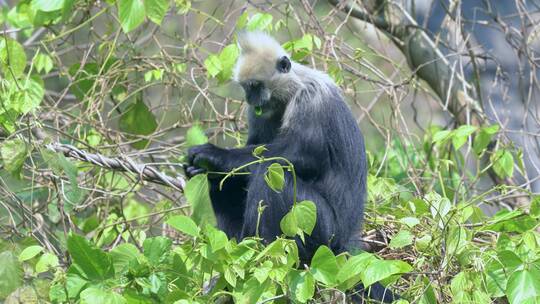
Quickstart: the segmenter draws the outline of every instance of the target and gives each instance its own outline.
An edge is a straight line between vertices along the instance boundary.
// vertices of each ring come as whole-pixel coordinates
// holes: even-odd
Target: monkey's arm
[[[189,165],[194,168],[203,169],[211,171],[227,172],[251,162],[257,159],[253,154],[253,150],[261,145],[249,145],[245,147],[232,149],[224,149],[211,144],[206,144],[193,147],[188,151],[188,157]],[[322,143],[306,142],[306,139],[296,139],[294,140],[282,140],[273,142],[265,145],[266,151],[263,152],[264,157],[281,157],[285,158],[294,164],[296,170],[301,171],[307,170],[311,171],[320,165],[323,151],[315,151],[323,148]],[[248,171],[254,170],[250,167]]]

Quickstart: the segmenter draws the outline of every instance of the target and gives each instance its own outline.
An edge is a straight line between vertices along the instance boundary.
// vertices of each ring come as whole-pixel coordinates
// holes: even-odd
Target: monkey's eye
[[[278,60],[276,66],[277,70],[282,73],[287,73],[290,71],[291,67],[291,63],[288,57],[287,56],[283,56],[279,59]]]
[[[253,91],[258,89],[262,86],[262,82],[261,81],[253,80],[248,80],[241,83],[241,85],[245,91]]]

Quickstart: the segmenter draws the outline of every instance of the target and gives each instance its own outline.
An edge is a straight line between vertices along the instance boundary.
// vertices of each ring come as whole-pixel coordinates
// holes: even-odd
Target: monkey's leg
[[[239,242],[241,232],[244,222],[244,217],[246,198],[246,192],[247,178],[243,176],[234,176],[224,181],[222,189],[220,186],[221,179],[213,178],[209,178],[210,196],[218,224],[218,227],[226,233],[229,238],[236,238]]]

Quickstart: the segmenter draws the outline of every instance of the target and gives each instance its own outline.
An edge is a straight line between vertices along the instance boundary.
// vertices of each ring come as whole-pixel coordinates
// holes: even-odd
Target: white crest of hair
[[[263,80],[270,90],[274,98],[287,102],[287,106],[284,114],[282,128],[288,128],[292,119],[305,111],[315,111],[328,110],[324,103],[334,101],[336,96],[331,96],[340,92],[333,80],[325,73],[300,64],[291,60],[291,70],[287,73],[281,73],[277,71],[276,66],[277,60],[283,56],[291,57],[274,38],[263,32],[240,32],[238,36],[238,44],[241,52],[234,70],[234,80],[239,82],[251,79]]]
[[[267,50],[271,50],[275,52],[279,56],[288,55],[285,51],[281,46],[274,38],[267,34],[263,32],[259,31],[243,31],[238,33],[238,45],[242,53],[263,53]]]
[[[326,74],[318,70],[293,62],[289,77],[282,77],[289,79],[289,83],[283,89],[295,94],[291,96],[284,114],[282,128],[287,128],[291,125],[291,121],[296,117],[301,117],[300,114],[316,111],[328,111],[331,105],[325,104],[337,99],[334,95],[340,92],[333,80]]]

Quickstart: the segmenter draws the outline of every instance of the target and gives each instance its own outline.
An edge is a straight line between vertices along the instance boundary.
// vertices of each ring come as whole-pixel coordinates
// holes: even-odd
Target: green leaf
[[[446,238],[447,244],[446,248],[449,255],[458,254],[462,252],[465,248],[468,242],[468,238],[466,229],[462,227],[456,226],[451,226],[448,230],[447,236]]]
[[[415,245],[418,251],[426,252],[430,247],[433,244],[431,235],[427,234],[421,237],[417,237],[415,241]]]
[[[43,247],[38,245],[34,245],[26,248],[19,254],[19,258],[18,258],[20,262],[26,261],[31,259],[43,251]]]
[[[144,75],[145,82],[151,82],[154,78],[154,80],[161,81],[163,77],[164,71],[163,69],[152,69],[154,70],[147,71]]]
[[[72,258],[73,264],[86,279],[94,281],[103,281],[114,276],[114,269],[111,257],[101,250],[93,246],[83,237],[79,235],[73,234],[68,237],[67,246],[69,252]]]
[[[482,283],[478,280],[479,276],[478,273],[470,271],[472,272],[461,272],[454,276],[450,284],[451,298],[451,303],[462,304],[468,303],[483,304],[488,304],[493,302],[490,298],[484,291]],[[427,301],[420,301],[420,303],[427,303]]]
[[[113,261],[114,268],[116,273],[123,273],[127,271],[131,261],[135,260],[141,255],[138,248],[134,245],[129,243],[124,243],[112,249],[110,253]]]
[[[186,146],[189,147],[200,145],[204,144],[208,142],[208,139],[200,125],[196,124],[195,124],[187,131],[186,136]]]
[[[485,127],[484,127],[480,129],[480,130],[476,136],[473,143],[473,149],[477,155],[480,155],[483,151],[483,150],[487,148],[489,144],[492,140],[493,136],[497,133],[499,129],[499,125],[493,125]]]
[[[512,272],[523,265],[523,262],[520,257],[518,257],[516,253],[512,251],[508,250],[502,250],[496,253],[499,260],[502,264],[508,273]]]
[[[302,303],[306,302],[313,297],[315,289],[315,281],[311,273],[306,271],[302,271],[292,270],[290,274],[289,283],[289,288],[293,298]]]
[[[161,25],[161,23],[165,15],[169,9],[169,0],[144,0],[144,4],[147,16],[151,21],[159,25]]]
[[[465,144],[469,136],[477,129],[475,126],[467,125],[462,125],[457,129],[452,132],[452,143],[455,149],[458,150]]]
[[[287,50],[291,52],[299,51],[301,50],[305,50],[310,52],[313,50],[313,46],[316,38],[318,40],[317,44],[318,44],[320,48],[320,39],[310,34],[305,34],[302,38],[285,43],[283,47]]]
[[[118,7],[119,17],[123,31],[127,33],[133,30],[143,23],[145,19],[145,6],[142,0],[118,0]]]
[[[209,77],[216,77],[223,69],[223,67],[221,61],[218,56],[214,55],[210,55],[204,60],[204,65],[207,71],[207,73]]]
[[[0,155],[2,159],[4,165],[4,169],[9,172],[13,175],[18,177],[21,173],[22,167],[29,153],[26,143],[21,139],[14,139],[2,142],[1,144],[0,149]]]
[[[337,279],[339,283],[347,282],[343,289],[349,289],[356,285],[360,280],[360,275],[365,271],[369,264],[377,260],[371,253],[364,252],[357,255],[353,256],[348,259],[345,264],[341,266],[337,274]]]
[[[514,164],[514,160],[512,155],[509,151],[505,150],[497,150],[495,154],[490,158],[493,164],[493,168],[495,172],[499,177],[504,178],[513,176]]]
[[[90,62],[85,64],[82,68],[79,63],[73,65],[69,67],[68,73],[75,78],[72,85],[70,88],[71,92],[80,100],[84,100],[86,96],[92,93],[91,91],[94,86],[95,82],[98,77],[98,75],[100,68],[98,64],[94,62]],[[99,87],[97,85],[95,91],[99,91]]]
[[[78,169],[73,163],[60,153],[56,153],[42,148],[41,152],[44,162],[48,167],[52,169],[55,174],[62,176],[66,174],[70,182],[65,184],[61,190],[65,199],[64,207],[66,212],[69,212],[83,200],[86,192],[78,186]]]
[[[506,294],[510,304],[527,304],[540,303],[540,270],[534,266],[529,269],[520,270],[513,273],[509,277],[506,290]]]
[[[226,267],[224,273],[224,277],[225,279],[231,286],[236,287],[236,278],[237,276],[230,267]]]
[[[221,64],[221,70],[217,78],[222,82],[228,81],[231,77],[233,73],[233,69],[236,63],[237,59],[239,55],[239,49],[237,44],[230,44],[223,49],[219,55],[219,59]]]
[[[103,136],[96,130],[94,129],[90,129],[86,134],[86,142],[92,147],[97,148],[97,147],[101,142],[103,140]]]
[[[95,303],[104,304],[123,304],[127,303],[126,299],[118,293],[111,291],[100,289],[95,287],[91,287],[84,290],[80,293],[81,304],[97,304]]]
[[[34,66],[37,72],[39,73],[43,72],[48,73],[53,69],[53,62],[50,56],[46,54],[40,53],[35,56],[34,60]]]
[[[199,174],[190,179],[186,184],[184,192],[186,199],[192,208],[192,218],[200,227],[207,223],[211,224],[215,222],[215,218],[209,194],[209,190],[208,179],[206,174]]]
[[[297,40],[293,40],[288,42],[283,45],[284,49],[292,53],[292,59],[297,61],[301,60],[308,55],[312,53],[314,44],[319,49],[321,45],[321,40],[317,37],[310,34],[305,34],[303,37]]]
[[[44,12],[50,12],[62,9],[64,6],[64,0],[32,0],[31,4],[34,9],[43,11]]]
[[[507,279],[506,272],[503,266],[500,262],[493,258],[486,266],[485,270],[486,284],[486,288],[488,292],[491,297],[501,297],[505,295],[505,292],[507,283]]]
[[[267,171],[264,178],[267,184],[270,188],[276,192],[280,192],[283,190],[284,186],[285,179],[284,178],[284,171],[282,166],[278,163],[272,163],[267,169]]]
[[[120,118],[119,125],[120,130],[135,135],[149,135],[153,133],[157,128],[157,123],[155,117],[142,100],[138,99],[136,103],[131,105],[122,115]],[[141,139],[132,144],[132,146],[138,149],[142,149],[146,148],[150,141],[146,139]]]
[[[533,198],[530,205],[530,215],[536,218],[539,218],[540,216],[540,195],[537,195],[533,197]]]
[[[271,14],[265,13],[257,13],[251,17],[248,21],[246,25],[246,29],[249,31],[264,31],[271,28],[273,17]]]
[[[269,150],[264,146],[266,145],[261,145],[259,146],[258,146],[254,149],[252,154],[253,154],[254,157],[261,157],[264,152]]]
[[[263,293],[268,290],[270,285],[270,281],[268,280],[261,284],[254,278],[250,278],[247,282],[243,284],[243,288],[242,289],[241,294],[234,293],[234,303],[242,304],[246,304],[259,303],[259,299]]]
[[[291,209],[285,216],[284,216],[280,222],[280,228],[283,233],[287,236],[292,237],[296,235],[299,231],[298,224],[294,215],[294,214]]]
[[[146,239],[143,243],[144,254],[153,265],[158,265],[166,259],[171,248],[172,244],[172,240],[166,237],[159,236],[155,237]]]
[[[191,1],[189,0],[175,0],[176,7],[178,11],[177,11],[179,15],[184,15],[188,13],[190,11],[191,7]]]
[[[206,228],[206,234],[211,247],[213,252],[215,252],[225,247],[228,241],[226,234],[222,231],[211,226],[212,225],[207,225]]]
[[[236,29],[241,29],[245,27],[248,21],[249,14],[248,14],[247,10],[242,13],[237,20],[236,25]]]
[[[37,273],[41,273],[47,271],[52,268],[56,267],[59,265],[59,261],[57,256],[49,252],[45,252],[40,258],[36,264],[35,269]]]
[[[14,107],[18,112],[24,114],[28,113],[33,110],[38,108],[44,96],[45,91],[43,82],[41,78],[36,75],[27,78],[23,81],[20,81],[21,89],[18,101]]]
[[[173,216],[166,221],[167,224],[176,229],[186,234],[194,237],[198,237],[200,232],[199,228],[192,219],[186,216],[182,215],[176,215],[178,216]]]
[[[24,72],[26,66],[26,62],[27,58],[23,46],[16,41],[3,35],[0,39],[0,69],[4,75],[8,76],[12,76],[16,78],[20,77]]]
[[[440,196],[437,192],[430,192],[424,197],[429,201],[430,205],[430,211],[433,218],[439,220],[439,225],[444,225],[443,219],[445,219],[449,213],[452,207],[452,205],[449,199],[445,197]]]
[[[312,201],[304,200],[306,201],[299,202],[294,208],[297,219],[299,229],[300,229],[310,236],[315,226],[317,214],[316,205]]]
[[[297,234],[301,236],[303,232],[310,235],[315,226],[316,220],[316,206],[313,202],[309,201],[303,201],[292,207],[292,208],[282,219],[280,223],[280,227],[283,233],[287,236],[292,237]]]
[[[263,283],[268,277],[272,269],[273,263],[270,261],[265,261],[262,266],[257,267],[254,269],[253,276],[260,282],[258,283]]]
[[[56,284],[52,285],[49,294],[49,298],[55,303],[63,303],[67,302],[67,297],[72,299],[78,297],[81,291],[89,283],[77,274],[71,273],[67,273],[66,278],[65,285],[61,282],[56,282]]]
[[[520,210],[515,210],[511,211],[505,210],[499,210],[491,220],[489,224],[482,228],[482,230],[491,230],[499,232],[524,232],[533,228],[537,226],[537,220],[530,216],[526,215]]]
[[[451,138],[452,132],[453,131],[447,130],[440,130],[442,131],[437,131],[433,136],[433,143],[437,144],[441,144],[445,142],[449,139]]]
[[[132,221],[134,220],[139,223],[146,223],[148,219],[147,217],[150,212],[150,208],[147,204],[138,202],[135,198],[129,198],[125,204],[124,209],[124,215],[127,221]]]
[[[362,281],[365,287],[369,286],[376,282],[386,279],[394,275],[408,272],[412,270],[411,266],[405,262],[397,260],[376,260],[369,264],[367,268],[361,275]]]
[[[23,270],[16,256],[12,252],[8,251],[5,251],[0,254],[0,299],[4,299],[15,290],[22,285],[23,281]]]
[[[325,284],[329,286],[335,285],[336,281],[336,276],[338,272],[338,267],[335,255],[333,253],[328,247],[324,245],[319,247],[312,258],[310,271],[313,275],[314,279]]]
[[[395,249],[402,248],[411,245],[413,242],[413,236],[411,232],[407,230],[402,230],[397,233],[397,234],[393,236],[389,244],[389,248]]]
[[[174,68],[177,73],[180,74],[184,73],[186,71],[187,67],[185,63],[176,63],[175,65],[174,63]]]
[[[418,218],[414,217],[404,217],[399,220],[399,222],[404,224],[406,225],[410,228],[412,228],[419,224],[420,224],[420,220]]]

